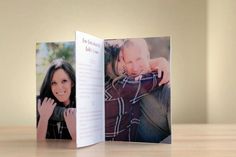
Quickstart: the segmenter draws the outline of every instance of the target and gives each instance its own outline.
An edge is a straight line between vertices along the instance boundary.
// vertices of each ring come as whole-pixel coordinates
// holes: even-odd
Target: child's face
[[[72,82],[70,78],[66,72],[62,69],[59,69],[54,72],[51,83],[51,89],[53,94],[58,100],[60,102],[64,103],[64,105],[68,105],[70,102],[70,97],[72,86]]]

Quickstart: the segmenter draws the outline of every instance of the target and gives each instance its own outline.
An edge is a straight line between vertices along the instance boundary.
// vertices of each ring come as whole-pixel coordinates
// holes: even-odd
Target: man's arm
[[[119,80],[115,83],[113,85],[121,97],[125,97],[129,99],[132,103],[136,103],[138,101],[144,96],[155,89],[159,87],[160,87],[159,84],[162,79],[163,75],[163,73],[159,79],[158,77],[158,73],[156,72],[149,72],[151,73],[144,74],[138,79],[134,78],[136,77],[131,77],[127,76]]]

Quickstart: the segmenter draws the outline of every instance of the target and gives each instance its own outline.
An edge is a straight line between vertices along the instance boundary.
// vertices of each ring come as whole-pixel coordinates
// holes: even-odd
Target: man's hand
[[[161,57],[160,58],[152,59],[151,59],[149,63],[150,65],[151,71],[156,71],[157,69],[158,73],[158,77],[160,78],[163,72],[163,77],[159,84],[160,87],[161,85],[169,82],[170,80],[170,72],[169,63],[165,58]]]

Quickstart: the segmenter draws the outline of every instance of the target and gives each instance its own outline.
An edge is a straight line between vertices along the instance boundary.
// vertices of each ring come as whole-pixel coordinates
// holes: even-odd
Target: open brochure
[[[170,37],[133,38],[117,39],[103,39],[81,32],[76,32],[76,36],[75,41],[67,42],[42,42],[36,44],[36,48],[37,102],[37,140],[56,139],[66,139],[75,141],[77,147],[81,147],[90,145],[104,141],[121,141],[140,142],[163,143],[171,143],[171,122],[170,81]]]

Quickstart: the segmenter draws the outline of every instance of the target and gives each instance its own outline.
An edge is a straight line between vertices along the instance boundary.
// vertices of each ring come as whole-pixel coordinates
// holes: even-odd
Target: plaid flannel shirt
[[[137,127],[140,121],[139,118],[141,114],[140,109],[139,100],[150,92],[160,86],[158,85],[162,78],[158,78],[157,72],[150,72],[152,73],[143,74],[141,78],[137,80],[133,77],[126,76],[122,78],[117,81],[112,85],[112,79],[106,81],[105,88],[105,134],[106,140],[127,141],[134,141],[136,133]]]

